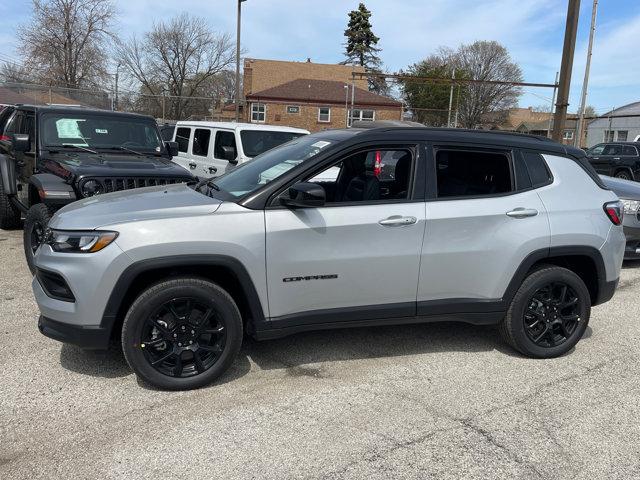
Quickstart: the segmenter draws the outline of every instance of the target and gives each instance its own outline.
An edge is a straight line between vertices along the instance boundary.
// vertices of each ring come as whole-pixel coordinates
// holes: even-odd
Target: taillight
[[[381,151],[375,151],[375,160],[373,172],[376,177],[380,176],[380,175],[382,171],[382,155]]]
[[[622,203],[619,201],[614,202],[609,202],[603,205],[603,208],[608,217],[614,225],[621,225],[623,221],[624,212]]]
[[[8,135],[0,135],[0,141],[10,141],[13,139]]]

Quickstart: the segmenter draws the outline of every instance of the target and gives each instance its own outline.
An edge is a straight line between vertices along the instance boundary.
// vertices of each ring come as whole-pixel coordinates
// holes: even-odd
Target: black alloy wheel
[[[560,356],[570,351],[583,336],[589,322],[591,309],[591,294],[582,278],[569,269],[554,265],[539,265],[528,274],[513,297],[506,314],[499,324],[500,333],[506,342],[521,353],[532,358],[551,358]]]
[[[223,319],[216,314],[214,307],[197,298],[189,297],[180,297],[171,300],[163,304],[147,318],[140,337],[140,345],[149,364],[160,373],[173,377],[188,377],[203,373],[215,364],[224,348],[226,340],[226,331]]]
[[[552,282],[538,289],[533,295],[529,304],[525,310],[524,317],[525,333],[536,345],[547,348],[555,347],[567,341],[576,331],[580,321],[579,302],[578,295],[570,286],[563,282]]]
[[[147,383],[159,388],[173,390],[184,390],[202,387],[211,383],[227,371],[240,350],[244,331],[242,317],[233,297],[218,285],[206,279],[197,277],[175,277],[158,282],[142,291],[129,308],[122,326],[122,347],[127,362],[138,376]]]

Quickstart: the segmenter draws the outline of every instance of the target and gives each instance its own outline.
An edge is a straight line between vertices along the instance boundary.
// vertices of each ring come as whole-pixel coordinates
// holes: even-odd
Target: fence
[[[21,83],[0,82],[0,104],[66,105],[77,105],[101,109],[125,111],[149,115],[161,121],[184,120],[231,120],[235,118],[235,111],[223,110],[224,99],[219,97],[193,97],[143,94],[127,90],[116,92],[97,89],[92,90]]]

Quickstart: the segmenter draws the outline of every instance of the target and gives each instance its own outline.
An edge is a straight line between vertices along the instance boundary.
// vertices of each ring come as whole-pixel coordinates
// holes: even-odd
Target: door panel
[[[418,296],[418,313],[421,313],[420,302],[433,300],[470,298],[477,299],[496,300],[502,297],[517,268],[527,255],[535,250],[550,247],[550,229],[546,210],[536,190],[498,197],[427,202],[427,224],[421,262]]]
[[[265,211],[266,233],[267,280],[271,318],[298,313],[326,309],[410,303],[409,315],[414,315],[419,268],[419,259],[425,224],[425,202],[337,206],[293,210],[275,209]],[[392,219],[391,224],[384,226],[378,222]],[[392,222],[400,216],[406,220]]]

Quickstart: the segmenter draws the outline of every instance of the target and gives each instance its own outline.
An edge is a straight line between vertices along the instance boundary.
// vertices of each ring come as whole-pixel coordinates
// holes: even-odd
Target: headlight
[[[48,242],[54,251],[68,253],[94,253],[100,251],[114,241],[118,237],[118,232],[102,231],[68,231],[52,230],[50,237]]]
[[[621,201],[624,206],[624,213],[627,214],[636,214],[638,211],[640,207],[640,201],[637,200],[621,199]]]
[[[100,194],[104,192],[104,188],[102,184],[98,180],[90,179],[83,183],[81,188],[81,192],[84,197],[89,197],[94,196]]]

